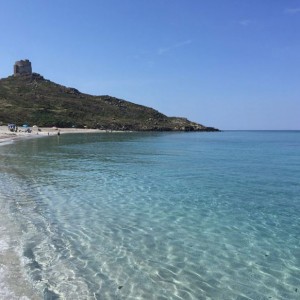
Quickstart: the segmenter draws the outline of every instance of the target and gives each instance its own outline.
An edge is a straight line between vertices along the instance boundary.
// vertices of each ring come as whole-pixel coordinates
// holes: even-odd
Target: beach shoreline
[[[17,235],[12,232],[18,232],[13,223],[6,214],[5,202],[0,201],[0,206],[1,210],[0,215],[1,219],[0,226],[0,299],[15,300],[19,299],[26,300],[36,300],[42,297],[35,288],[31,286],[32,282],[28,279],[24,273],[23,264],[21,261],[21,255],[16,247],[17,242],[15,238]],[[65,128],[48,127],[36,128],[38,127],[31,128],[31,132],[25,132],[26,128],[19,128],[16,133],[10,131],[7,126],[0,126],[0,147],[9,144],[22,140],[65,134],[82,133],[102,133],[106,132],[105,130],[91,129]]]
[[[36,290],[32,283],[25,273],[24,265],[24,261],[22,261],[22,256],[20,248],[18,238],[20,234],[19,230],[13,220],[9,218],[7,211],[5,208],[5,203],[1,202],[0,204],[1,210],[0,215],[1,219],[0,228],[0,299],[7,300],[36,300],[41,299],[42,295],[38,290]]]
[[[94,129],[76,128],[63,128],[51,127],[31,128],[31,132],[25,132],[25,128],[19,128],[17,132],[11,132],[8,128],[7,126],[0,126],[0,146],[6,144],[11,143],[17,140],[25,139],[30,138],[34,138],[50,136],[63,134],[76,133],[103,133],[108,132],[105,130]]]

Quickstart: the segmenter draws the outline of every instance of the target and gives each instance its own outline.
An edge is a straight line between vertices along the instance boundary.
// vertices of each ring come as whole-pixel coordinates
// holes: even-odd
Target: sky
[[[181,116],[204,125],[226,130],[277,130],[300,129],[300,0],[118,0],[0,0],[0,79],[9,76],[13,73],[13,65],[17,60],[28,59],[32,62],[33,71],[54,82],[94,95],[109,95],[151,107],[169,116]]]

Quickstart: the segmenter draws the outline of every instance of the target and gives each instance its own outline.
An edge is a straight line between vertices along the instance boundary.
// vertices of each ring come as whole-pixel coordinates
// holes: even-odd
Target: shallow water
[[[111,133],[64,135],[23,141],[0,147],[1,184],[0,191],[1,225],[14,241],[13,245],[15,252],[20,258],[21,269],[38,294],[47,299],[300,299],[300,185],[300,132],[296,131],[272,132],[171,133]],[[14,230],[8,230],[5,219],[13,223]],[[8,243],[0,236],[0,249]]]

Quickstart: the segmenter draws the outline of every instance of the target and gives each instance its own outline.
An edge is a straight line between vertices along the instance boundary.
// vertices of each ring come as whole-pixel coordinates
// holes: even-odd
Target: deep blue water
[[[18,235],[17,251],[21,256],[27,276],[37,291],[44,295],[45,299],[159,299],[300,299],[300,131],[233,131],[216,133],[118,133],[74,134],[27,140],[0,147],[1,184],[0,191],[0,203],[6,208],[5,213],[19,229],[12,234]]]

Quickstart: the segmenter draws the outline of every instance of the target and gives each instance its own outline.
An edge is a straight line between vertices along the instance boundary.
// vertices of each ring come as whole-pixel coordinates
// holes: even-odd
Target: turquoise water
[[[2,216],[10,220],[16,228],[13,233],[18,241],[15,245],[16,251],[20,257],[25,274],[42,299],[252,299],[300,299],[300,131],[295,131],[236,132],[205,133],[109,133],[65,135],[27,140],[0,147],[1,184],[0,191],[0,204]]]

